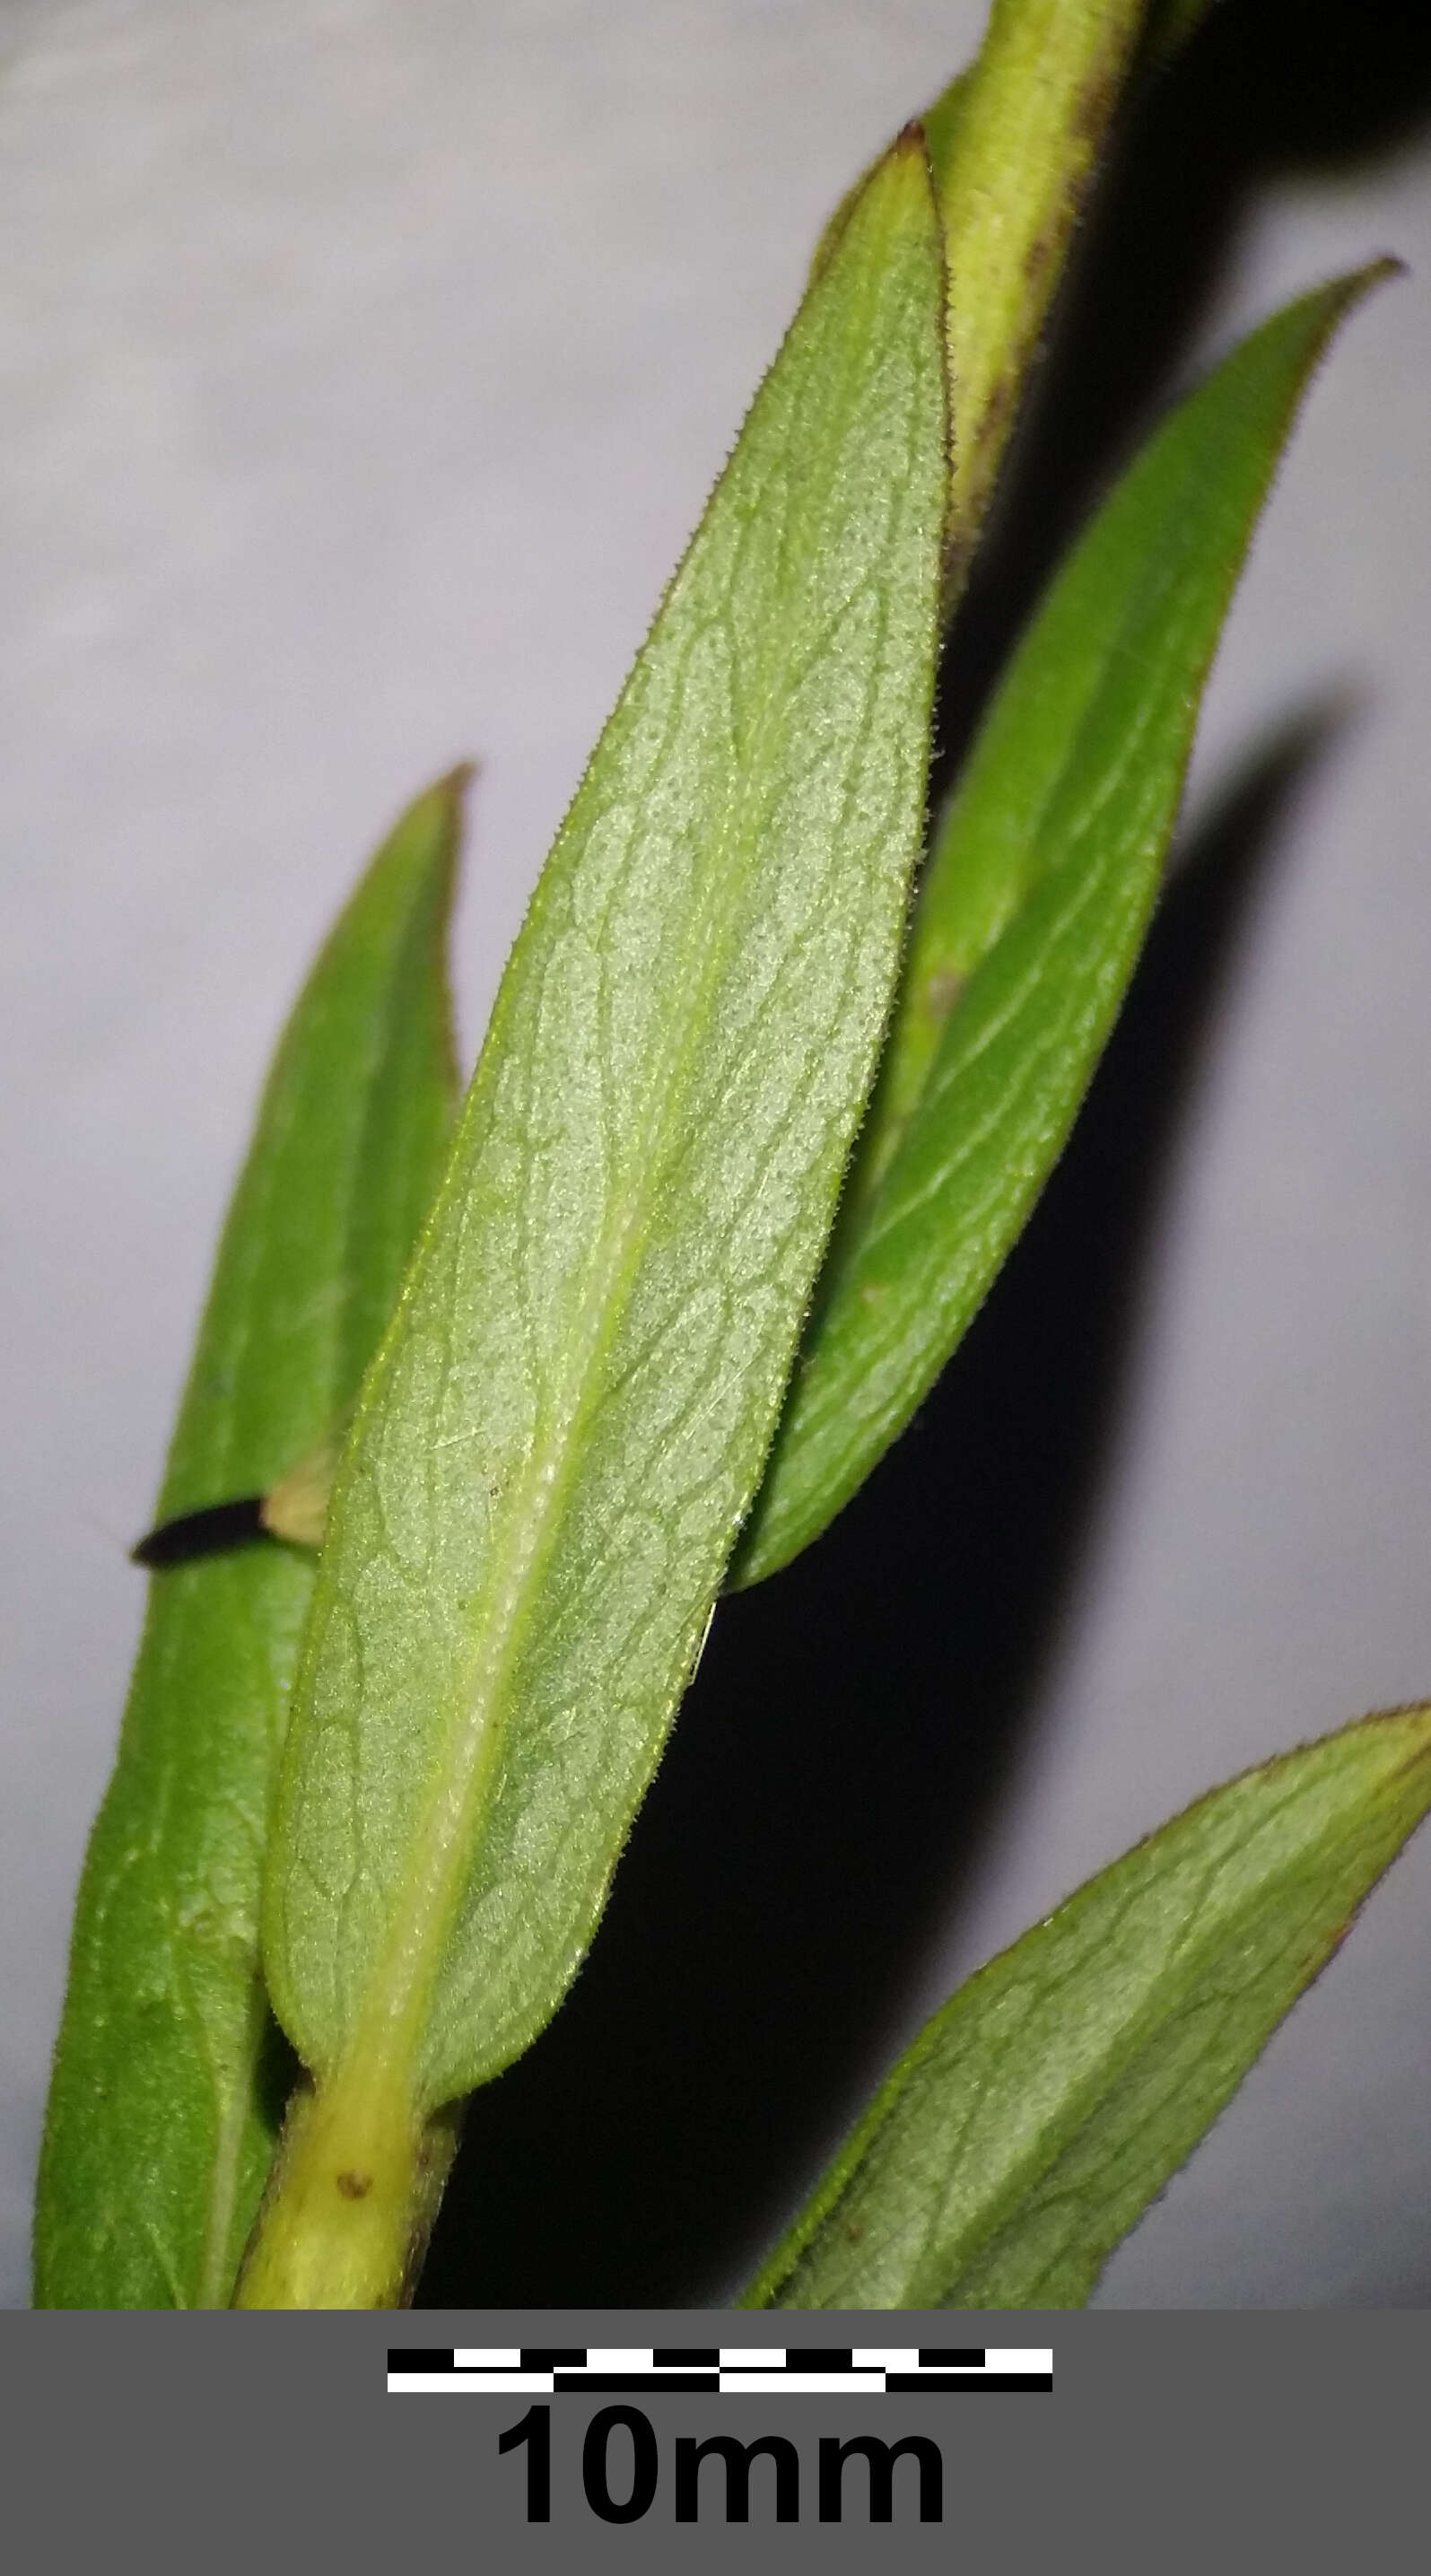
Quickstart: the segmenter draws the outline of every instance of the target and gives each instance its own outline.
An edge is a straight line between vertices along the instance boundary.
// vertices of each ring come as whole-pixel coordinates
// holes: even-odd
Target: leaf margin
[[[805,2202],[736,2303],[741,2308],[884,2307],[990,2309],[1069,2307],[1086,2304],[1110,2255],[1194,2152],[1287,2016],[1342,1944],[1376,1886],[1431,1811],[1431,1703],[1414,1703],[1365,1718],[1254,1766],[1206,1793],[1089,1878],[1054,1910],[977,1970],[931,2015],[875,2091]],[[1366,1796],[1370,1850],[1365,1862],[1343,1870],[1278,2004],[1233,2073],[1218,2075],[1196,2127],[1187,2126],[1094,2246],[1064,2257],[1063,2278],[1027,2264],[1022,2296],[997,2296],[1019,2274],[1007,2251],[1019,2217],[971,2219],[966,2246],[941,2258],[940,2278],[904,2278],[898,2296],[872,2297],[858,2270],[864,2256],[818,2300],[784,2296],[837,2224],[849,2243],[861,2244],[871,2222],[856,2198],[863,2168],[961,2023],[998,2010],[1017,1968],[1077,1937],[1098,1907],[1120,1899],[1125,1920],[1139,1900],[1137,1878],[1154,1856],[1184,1866],[1183,1845],[1266,1792],[1314,1798],[1339,1756],[1363,1754],[1370,1748]],[[1006,2026],[998,2036],[994,2072],[982,2083],[975,2069],[969,2125],[989,2118],[989,2096],[1017,2088],[1006,2067],[1019,2041]],[[1059,2160],[1069,2161],[1099,2114],[1096,2101],[1053,2156],[1037,2168],[1038,2147],[1025,2149],[1025,2161],[1037,2167],[1025,2197],[1034,2201]],[[1200,1937],[1184,1923],[1173,1937],[1175,1957]],[[1276,1808],[1252,1821],[1252,1837],[1276,1830]],[[1136,2030],[1118,2080],[1136,2071]],[[920,2258],[924,2260],[939,2223],[937,2210],[929,2219]],[[1069,2011],[1067,1968],[1059,1982],[1061,2010]],[[1415,1784],[1398,1806],[1395,1793],[1407,1783]],[[1380,1805],[1396,1812],[1378,1820],[1372,1811]],[[1339,1820],[1350,1835],[1355,1817]]]

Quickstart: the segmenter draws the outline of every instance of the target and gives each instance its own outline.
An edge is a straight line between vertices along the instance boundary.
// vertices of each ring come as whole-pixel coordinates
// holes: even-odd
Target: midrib
[[[446,2095],[437,2087],[430,2101],[420,2086],[421,2018],[434,1992],[468,1878],[477,1816],[503,1744],[512,1686],[536,1595],[582,1461],[581,1426],[604,1392],[603,1363],[625,1313],[639,1265],[647,1218],[725,961],[757,844],[773,745],[785,725],[793,667],[809,664],[798,639],[783,640],[751,676],[744,695],[757,712],[718,843],[705,862],[703,891],[686,930],[681,1003],[672,1044],[661,1053],[649,1082],[655,1106],[631,1166],[646,1177],[616,1210],[580,1312],[564,1399],[521,1476],[507,1525],[511,1536],[497,1551],[476,1624],[476,1640],[409,1845],[410,1859],[394,1901],[392,1924],[342,2058],[347,2070],[360,2060],[399,2075],[419,2108],[431,2111]],[[784,511],[772,583],[773,594],[790,598],[795,529],[811,525],[807,493],[831,488],[806,452],[798,482],[791,471],[802,454],[804,402],[793,397],[784,424]],[[868,392],[863,371],[823,442],[826,454],[843,449]],[[806,574],[822,553],[828,500],[798,558]],[[724,615],[728,687],[734,699],[736,658],[727,605]],[[693,634],[713,622],[696,597],[687,601]],[[746,854],[737,879],[728,873],[728,860]],[[809,633],[809,616],[793,620]]]
[[[723,971],[738,908],[728,862],[732,851],[748,853],[737,883],[743,893],[758,832],[746,826],[747,813],[762,797],[737,787],[726,828],[704,871],[706,890],[687,928],[676,1041],[663,1052],[648,1082],[656,1106],[630,1164],[647,1176],[635,1192],[624,1193],[583,1303],[564,1398],[520,1478],[506,1548],[499,1548],[477,1623],[477,1641],[412,1842],[412,1865],[404,1876],[390,1936],[355,2028],[349,2056],[375,2054],[415,2070],[420,2057],[418,2019],[434,1986],[468,1878],[476,1818],[503,1744],[511,1687],[536,1594],[582,1460],[581,1424],[604,1392],[604,1362],[624,1315],[639,1267],[648,1218],[688,1088],[692,1060],[707,1028],[711,998]],[[758,718],[745,766],[760,782],[768,775],[767,743],[778,728],[775,714]],[[785,649],[772,677],[750,693],[766,709],[783,709],[790,651]]]

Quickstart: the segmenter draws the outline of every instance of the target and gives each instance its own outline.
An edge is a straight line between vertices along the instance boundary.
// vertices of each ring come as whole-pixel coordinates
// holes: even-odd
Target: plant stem
[[[374,2087],[368,2075],[359,2086],[339,2076],[324,2090],[303,2089],[293,2100],[266,2196],[233,2298],[237,2308],[322,2310],[395,2308],[409,2303],[460,2133],[461,2105],[451,2105],[425,2123],[413,2110],[404,2091]]]

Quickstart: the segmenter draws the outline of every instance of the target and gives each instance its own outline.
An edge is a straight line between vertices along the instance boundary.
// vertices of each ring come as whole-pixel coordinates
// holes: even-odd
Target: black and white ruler
[[[1038,2348],[631,2347],[396,2348],[388,2350],[389,2393],[588,2395],[720,2394],[725,2395],[890,2395],[1052,2391],[1052,2351]]]

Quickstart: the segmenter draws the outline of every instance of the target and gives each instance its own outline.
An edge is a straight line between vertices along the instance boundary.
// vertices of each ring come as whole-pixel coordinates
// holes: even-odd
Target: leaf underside
[[[281,2019],[321,2082],[342,2063],[402,2068],[421,2108],[467,2090],[517,2055],[555,2008],[590,1938],[610,1875],[692,1665],[731,1543],[757,1480],[889,1002],[923,808],[945,481],[941,255],[924,151],[906,137],[875,174],[766,381],[559,836],[507,970],[442,1193],[340,1468],[283,1776],[266,1906],[265,1957]]]
[[[973,1978],[936,2014],[900,2061],[742,2305],[787,2308],[1063,2308],[1085,2303],[1108,2256],[1194,2148],[1295,2001],[1344,1937],[1356,1909],[1431,1805],[1431,1708],[1370,1718],[1221,1787],[1115,1863]]]

